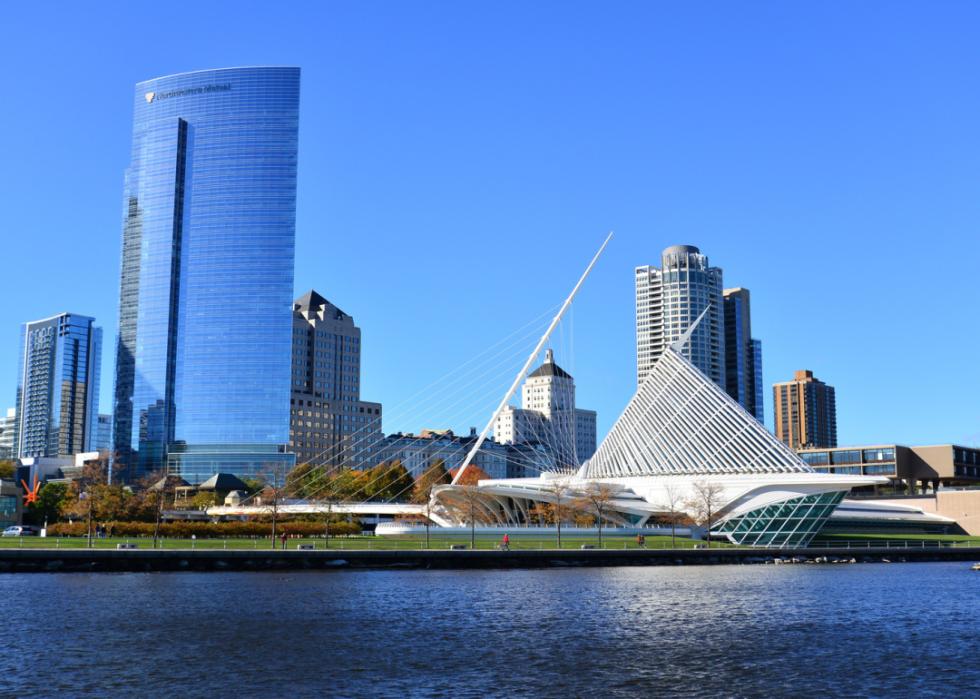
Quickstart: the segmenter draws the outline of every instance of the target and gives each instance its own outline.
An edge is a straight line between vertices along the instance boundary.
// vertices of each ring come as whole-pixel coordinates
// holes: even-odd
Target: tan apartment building
[[[794,450],[814,447],[835,447],[837,443],[835,388],[815,378],[811,370],[796,371],[792,381],[777,383],[773,386],[775,436]]]

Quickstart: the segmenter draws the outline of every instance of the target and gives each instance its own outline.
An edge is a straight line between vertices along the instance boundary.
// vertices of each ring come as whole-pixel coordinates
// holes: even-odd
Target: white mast
[[[612,232],[610,232],[565,301],[519,372],[472,448],[467,455],[452,481],[454,485],[459,481],[485,440],[488,433],[493,426],[497,418],[516,390],[553,331],[560,321],[564,313],[571,304],[576,294],[612,237]]]

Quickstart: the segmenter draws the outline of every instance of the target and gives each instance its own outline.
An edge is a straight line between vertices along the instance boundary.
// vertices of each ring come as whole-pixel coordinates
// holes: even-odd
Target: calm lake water
[[[5,633],[0,665],[0,696],[295,696],[394,697],[545,696],[549,697],[726,696],[976,697],[980,692],[980,575],[963,563],[828,566],[727,566],[507,571],[85,574],[0,575]]]

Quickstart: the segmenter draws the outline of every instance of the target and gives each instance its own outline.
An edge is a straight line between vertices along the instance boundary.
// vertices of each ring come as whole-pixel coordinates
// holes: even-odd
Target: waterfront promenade
[[[138,572],[171,571],[258,571],[288,569],[313,570],[407,568],[426,569],[500,569],[566,567],[774,564],[785,563],[808,564],[841,564],[863,562],[980,561],[980,545],[940,547],[913,546],[903,547],[842,547],[797,549],[715,548],[655,549],[633,548],[575,549],[458,550],[448,549],[330,549],[326,550],[268,549],[123,549],[16,548],[0,550],[0,572]]]

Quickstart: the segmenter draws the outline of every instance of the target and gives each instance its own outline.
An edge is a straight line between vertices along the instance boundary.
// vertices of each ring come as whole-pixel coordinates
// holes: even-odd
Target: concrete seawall
[[[795,559],[801,563],[822,559],[870,562],[980,561],[980,547],[958,548],[867,550],[834,548],[778,550],[724,549],[650,550],[568,550],[462,551],[439,550],[391,551],[364,550],[324,551],[269,550],[265,551],[219,550],[75,550],[21,549],[0,551],[0,572],[90,572],[231,571],[382,569],[503,569],[561,567],[763,564],[775,559]]]

